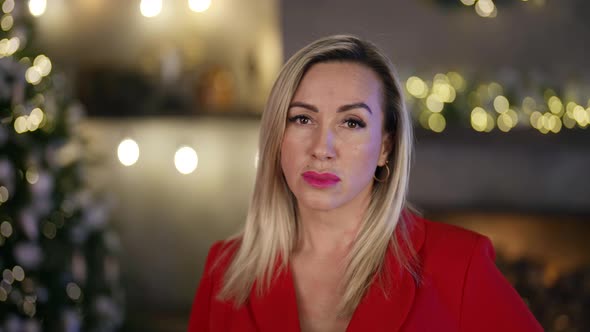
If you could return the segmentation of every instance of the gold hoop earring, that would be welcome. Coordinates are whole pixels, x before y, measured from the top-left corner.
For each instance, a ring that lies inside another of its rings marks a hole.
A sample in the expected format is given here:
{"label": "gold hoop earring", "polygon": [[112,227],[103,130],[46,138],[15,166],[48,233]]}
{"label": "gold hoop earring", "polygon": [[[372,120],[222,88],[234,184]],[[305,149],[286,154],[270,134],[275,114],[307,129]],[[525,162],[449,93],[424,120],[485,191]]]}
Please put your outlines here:
{"label": "gold hoop earring", "polygon": [[387,172],[387,174],[385,178],[383,179],[381,179],[377,178],[374,174],[373,178],[376,179],[374,180],[380,183],[383,183],[387,181],[390,175],[390,170],[388,166],[388,162],[387,160],[384,166]]}

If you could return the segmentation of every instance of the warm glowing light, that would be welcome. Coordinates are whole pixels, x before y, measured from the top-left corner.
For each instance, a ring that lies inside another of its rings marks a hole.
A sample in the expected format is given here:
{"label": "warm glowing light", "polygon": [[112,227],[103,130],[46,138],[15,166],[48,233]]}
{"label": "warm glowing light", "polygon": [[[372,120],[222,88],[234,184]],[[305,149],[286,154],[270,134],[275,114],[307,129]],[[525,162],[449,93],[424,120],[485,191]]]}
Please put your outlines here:
{"label": "warm glowing light", "polygon": [[198,162],[198,158],[197,154],[193,148],[185,146],[176,151],[174,159],[175,165],[178,171],[183,174],[189,174],[193,172],[197,168]]}
{"label": "warm glowing light", "polygon": [[450,72],[446,74],[449,79],[451,84],[456,90],[460,92],[464,91],[465,87],[465,81],[461,75],[459,73],[455,72]]}
{"label": "warm glowing light", "polygon": [[503,113],[507,111],[509,107],[509,102],[507,98],[501,95],[500,95],[495,98],[493,103],[495,110],[499,113]]}
{"label": "warm glowing light", "polygon": [[4,57],[5,56],[9,54],[7,54],[8,48],[8,39],[1,39],[0,42],[0,58]]}
{"label": "warm glowing light", "polygon": [[13,37],[9,39],[4,39],[0,40],[0,58],[4,56],[9,56],[13,54],[19,49],[20,45],[20,39],[17,37]]}
{"label": "warm glowing light", "polygon": [[489,17],[493,12],[495,8],[495,7],[494,3],[490,0],[479,0],[475,6],[476,13],[480,16],[483,17]]}
{"label": "warm glowing light", "polygon": [[477,131],[481,132],[485,131],[488,125],[488,117],[487,113],[484,109],[480,107],[477,107],[472,110],[471,115],[471,124],[473,128]]}
{"label": "warm glowing light", "polygon": [[28,120],[29,122],[38,127],[42,123],[44,116],[44,115],[43,111],[39,108],[36,108],[32,110],[30,116],[29,114]]}
{"label": "warm glowing light", "polygon": [[535,111],[531,114],[530,119],[530,123],[533,128],[540,129],[542,126],[542,122],[543,116],[540,112],[536,111]]}
{"label": "warm glowing light", "polygon": [[130,166],[136,163],[139,157],[140,152],[138,144],[133,140],[128,138],[125,139],[119,144],[117,152],[119,160],[124,166]]}
{"label": "warm glowing light", "polygon": [[46,0],[29,0],[28,4],[29,10],[32,15],[37,17],[42,15],[45,13],[46,9],[46,4],[47,6]]}
{"label": "warm glowing light", "polygon": [[80,287],[76,284],[71,282],[69,282],[66,288],[66,292],[69,297],[73,300],[76,301],[80,298],[81,294],[82,293]]}
{"label": "warm glowing light", "polygon": [[456,97],[456,93],[455,90],[450,84],[441,82],[435,82],[433,86],[433,93],[437,95],[441,101],[446,103],[450,103],[454,101]]}
{"label": "warm glowing light", "polygon": [[515,123],[513,123],[513,121],[512,117],[505,112],[505,113],[500,114],[500,115],[497,120],[497,124],[499,129],[504,132],[507,132],[514,127]]}
{"label": "warm glowing light", "polygon": [[518,115],[516,111],[512,109],[508,109],[504,114],[508,115],[511,118],[512,122],[512,127],[514,127],[517,125],[518,121]]}
{"label": "warm glowing light", "polygon": [[444,109],[444,104],[438,95],[432,94],[433,95],[429,95],[426,101],[426,104],[429,110],[433,112],[440,112]]}
{"label": "warm glowing light", "polygon": [[25,73],[25,78],[28,83],[35,85],[39,84],[42,78],[42,76],[40,70],[36,66],[32,66],[27,69]]}
{"label": "warm glowing light", "polygon": [[30,184],[34,184],[38,182],[39,176],[39,174],[37,170],[33,168],[29,168],[26,172],[26,176],[25,174],[26,179]]}
{"label": "warm glowing light", "polygon": [[428,92],[428,87],[423,80],[415,76],[411,76],[406,82],[406,88],[410,94],[417,98],[423,98],[427,96]]}
{"label": "warm glowing light", "polygon": [[572,117],[573,119],[573,111],[577,105],[575,102],[568,102],[566,106],[566,113]]}
{"label": "warm glowing light", "polygon": [[588,119],[588,115],[584,108],[582,106],[578,105],[574,107],[573,114],[573,118],[577,121],[580,126],[586,126],[588,123],[590,119]]}
{"label": "warm glowing light", "polygon": [[475,2],[477,0],[461,0],[462,3],[467,6],[472,6]]}
{"label": "warm glowing light", "polygon": [[150,17],[154,17],[160,14],[160,13],[162,9],[162,0],[142,0],[140,4],[140,10],[142,15],[149,18]]}
{"label": "warm glowing light", "polygon": [[429,128],[433,131],[438,133],[443,132],[446,126],[446,121],[444,117],[439,113],[432,113],[429,117],[428,122]]}
{"label": "warm glowing light", "polygon": [[577,122],[576,121],[569,113],[565,113],[562,118],[563,124],[566,128],[570,129],[574,128]]}
{"label": "warm glowing light", "polygon": [[46,56],[44,55],[40,55],[35,58],[33,65],[39,69],[39,71],[42,76],[46,76],[51,72],[52,66],[50,59]]}
{"label": "warm glowing light", "polygon": [[0,186],[0,203],[5,203],[9,198],[9,193],[7,188],[3,186]]}
{"label": "warm glowing light", "polygon": [[551,112],[555,114],[559,114],[563,109],[563,105],[560,99],[556,96],[551,96],[548,101],[547,103]]}
{"label": "warm glowing light", "polygon": [[561,119],[557,116],[556,115],[552,115],[550,122],[549,130],[550,130],[554,133],[559,133],[562,128],[562,123]]}
{"label": "warm glowing light", "polygon": [[14,125],[15,131],[19,134],[21,134],[27,131],[28,131],[27,123],[28,125],[27,117],[25,116],[20,116],[15,120]]}
{"label": "warm glowing light", "polygon": [[13,231],[13,229],[12,224],[7,221],[5,221],[0,224],[0,234],[6,238],[10,237],[12,235]]}
{"label": "warm glowing light", "polygon": [[207,10],[209,8],[211,4],[211,0],[189,0],[188,2],[190,10],[197,12],[203,12]]}
{"label": "warm glowing light", "polygon": [[9,14],[7,13],[11,13],[14,10],[15,4],[14,0],[7,0],[3,2],[2,8],[3,12]]}
{"label": "warm glowing light", "polygon": [[3,31],[7,31],[11,29],[13,27],[14,21],[13,17],[10,15],[5,15],[0,22],[0,26]]}

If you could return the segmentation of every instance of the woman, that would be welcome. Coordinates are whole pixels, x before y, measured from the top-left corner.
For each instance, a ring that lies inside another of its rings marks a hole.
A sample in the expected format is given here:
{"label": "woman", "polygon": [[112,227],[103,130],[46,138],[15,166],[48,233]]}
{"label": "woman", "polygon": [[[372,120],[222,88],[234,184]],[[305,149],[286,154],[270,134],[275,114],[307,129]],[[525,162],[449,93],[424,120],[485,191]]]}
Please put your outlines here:
{"label": "woman", "polygon": [[298,52],[284,66],[272,90],[262,117],[260,141],[260,156],[254,192],[244,230],[235,238],[214,244],[211,248],[191,312],[188,331],[543,331],[524,303],[495,267],[493,247],[486,237],[466,230],[425,220],[411,213],[406,201],[412,148],[412,130],[410,117],[405,108],[401,90],[388,59],[373,44],[351,36],[333,36],[316,41]]}

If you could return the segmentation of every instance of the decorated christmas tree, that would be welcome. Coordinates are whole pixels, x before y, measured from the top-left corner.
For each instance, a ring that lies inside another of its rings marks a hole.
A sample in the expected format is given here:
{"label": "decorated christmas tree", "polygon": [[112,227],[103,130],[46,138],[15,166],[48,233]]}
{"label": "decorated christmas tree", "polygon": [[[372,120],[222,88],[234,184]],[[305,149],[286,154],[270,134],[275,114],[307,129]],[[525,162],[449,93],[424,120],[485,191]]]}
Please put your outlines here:
{"label": "decorated christmas tree", "polygon": [[25,1],[0,0],[0,146],[0,331],[115,331],[122,325],[124,312],[117,257],[118,240],[115,234],[108,226],[108,203],[89,189],[85,181],[84,165],[88,161],[84,154],[84,143],[76,133],[76,125],[84,110],[71,97],[66,78],[56,73],[49,58],[34,47],[34,20]]}

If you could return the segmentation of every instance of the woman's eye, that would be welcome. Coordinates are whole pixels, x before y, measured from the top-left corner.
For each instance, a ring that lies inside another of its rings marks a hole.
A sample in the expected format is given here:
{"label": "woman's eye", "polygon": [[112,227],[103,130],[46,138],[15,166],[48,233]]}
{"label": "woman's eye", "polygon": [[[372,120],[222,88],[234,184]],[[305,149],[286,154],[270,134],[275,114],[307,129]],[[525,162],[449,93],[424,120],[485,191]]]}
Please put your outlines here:
{"label": "woman's eye", "polygon": [[345,122],[346,126],[351,129],[362,128],[366,127],[365,126],[365,123],[359,120],[353,119],[346,119]]}
{"label": "woman's eye", "polygon": [[289,122],[305,125],[310,123],[311,119],[306,116],[301,115],[297,115],[290,118],[289,117]]}

